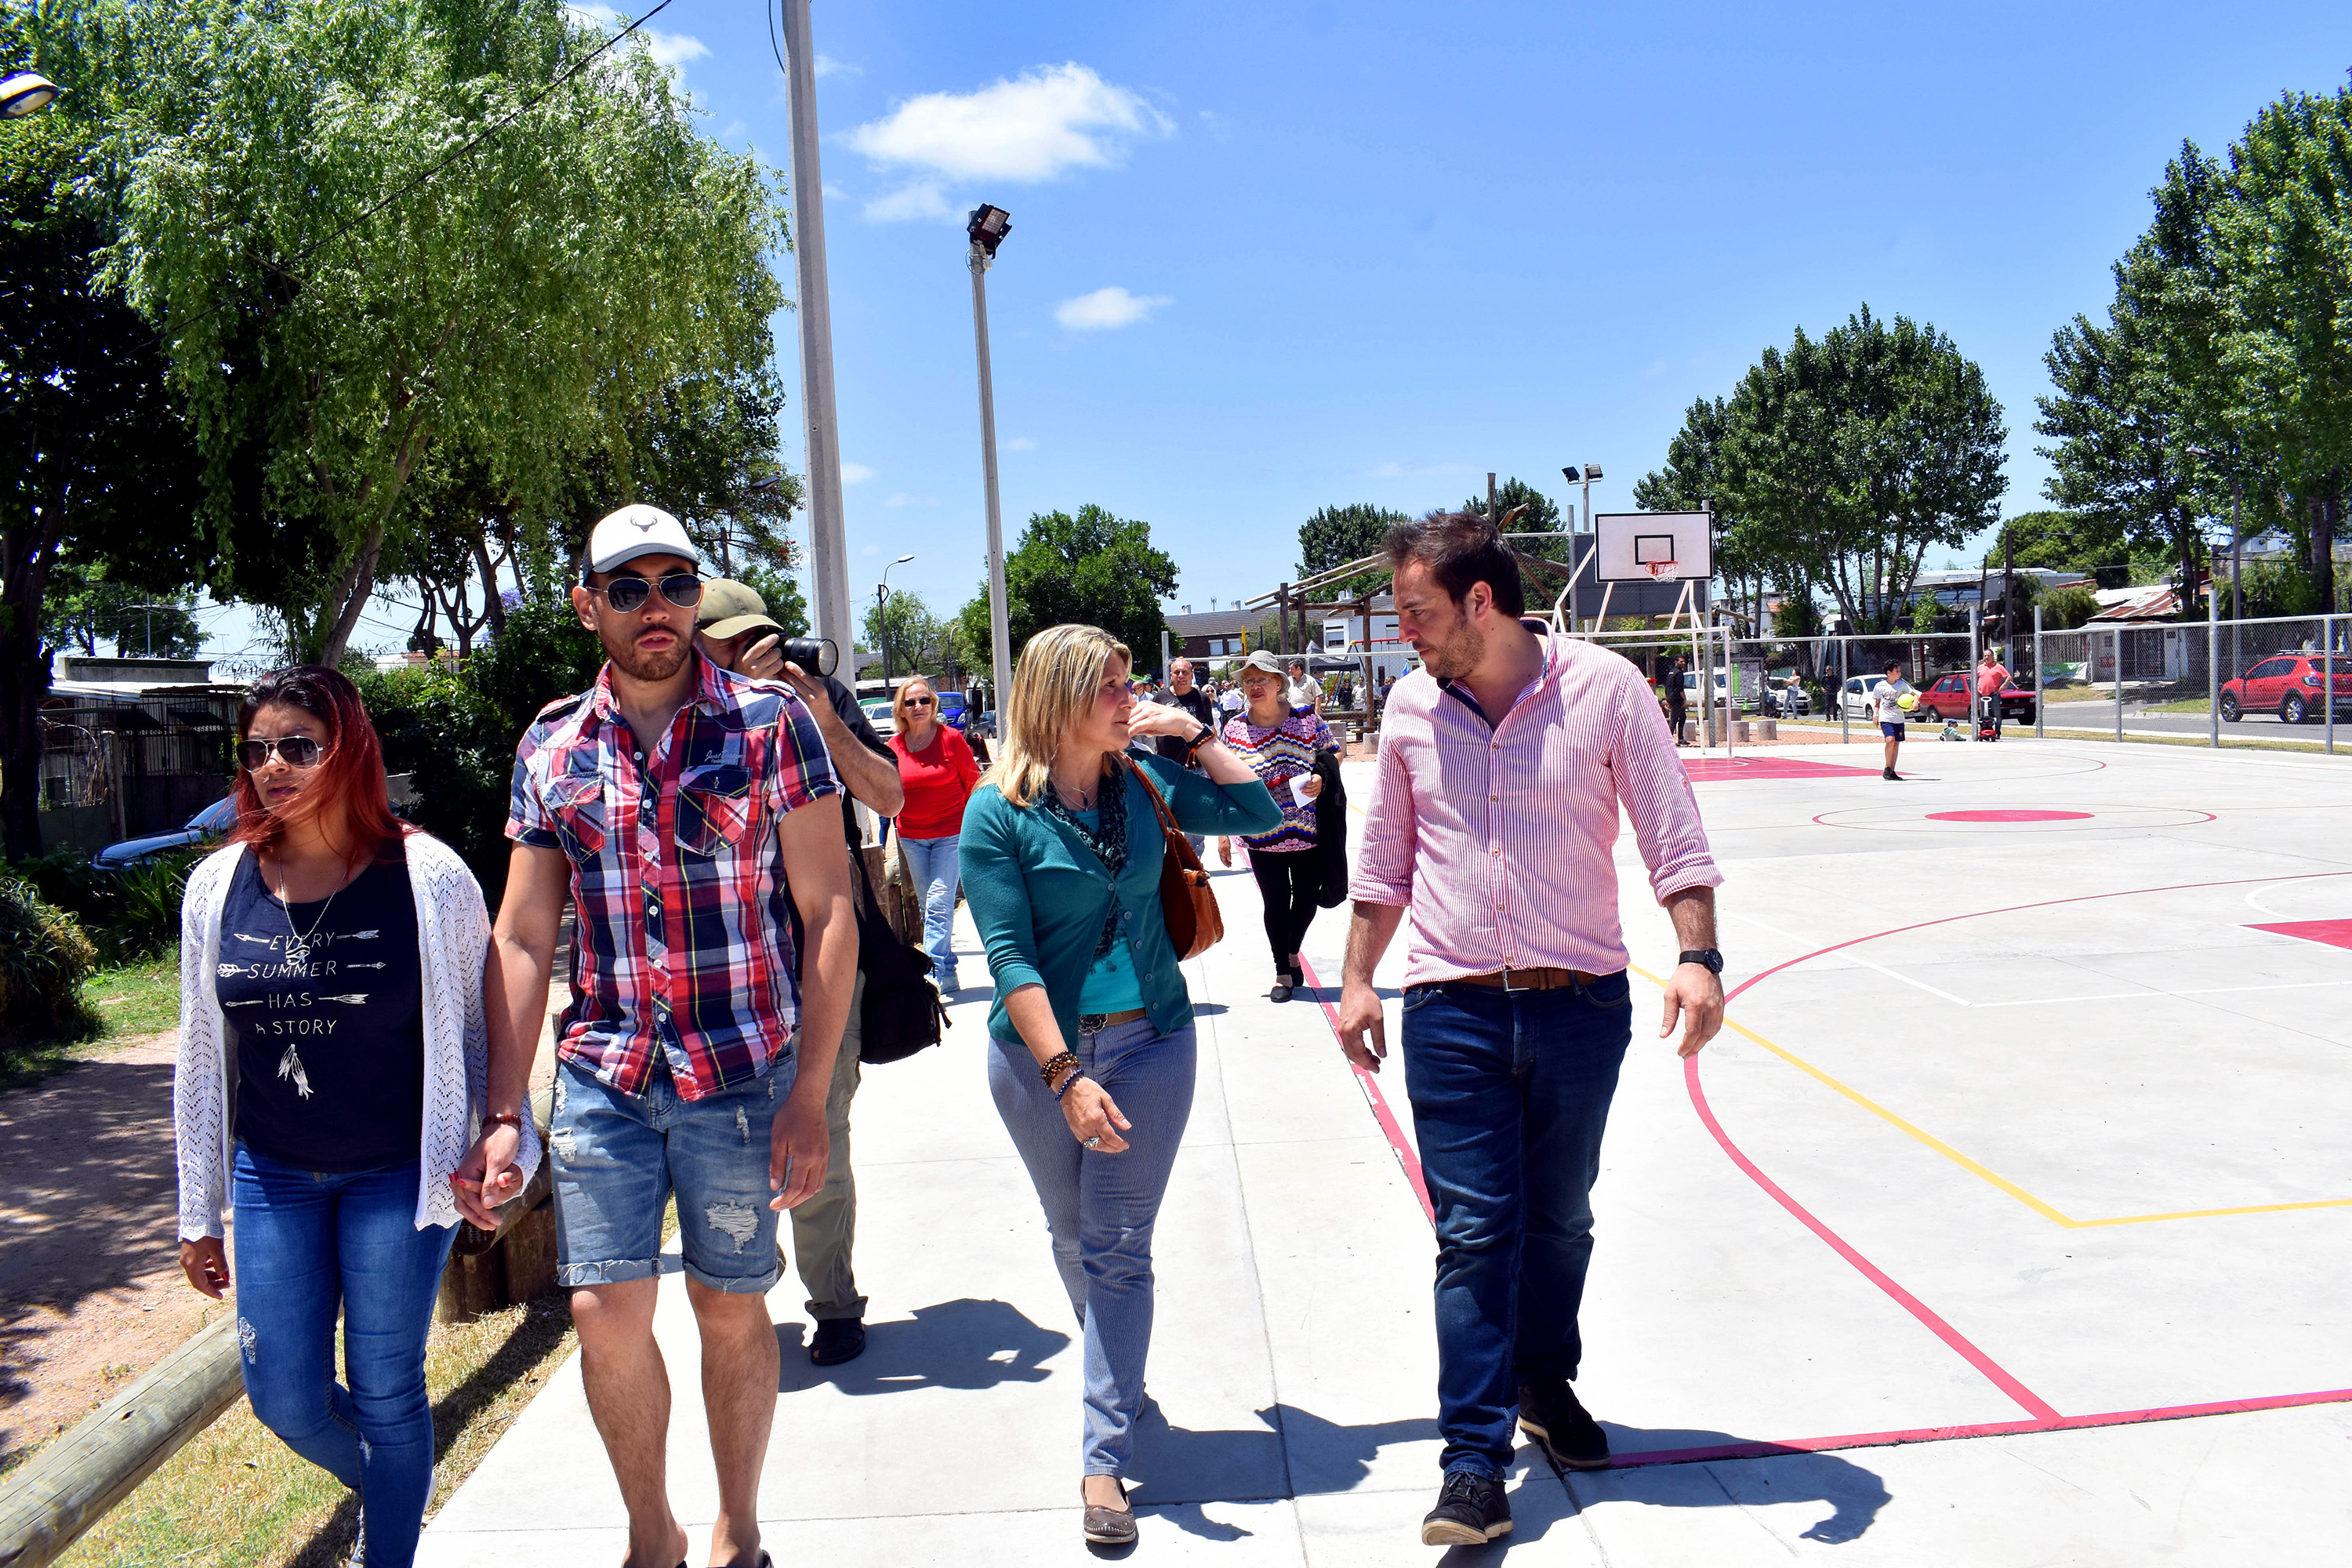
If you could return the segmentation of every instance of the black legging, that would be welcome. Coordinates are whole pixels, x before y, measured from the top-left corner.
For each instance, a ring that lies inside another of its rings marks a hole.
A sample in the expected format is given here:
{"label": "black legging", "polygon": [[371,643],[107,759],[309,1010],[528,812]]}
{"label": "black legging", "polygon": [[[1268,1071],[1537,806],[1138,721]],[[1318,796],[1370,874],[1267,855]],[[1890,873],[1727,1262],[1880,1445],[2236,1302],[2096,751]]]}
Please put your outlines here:
{"label": "black legging", "polygon": [[1304,936],[1316,913],[1316,863],[1319,858],[1311,849],[1280,852],[1252,852],[1251,864],[1263,900],[1265,927],[1277,971],[1287,971],[1292,953],[1299,952]]}

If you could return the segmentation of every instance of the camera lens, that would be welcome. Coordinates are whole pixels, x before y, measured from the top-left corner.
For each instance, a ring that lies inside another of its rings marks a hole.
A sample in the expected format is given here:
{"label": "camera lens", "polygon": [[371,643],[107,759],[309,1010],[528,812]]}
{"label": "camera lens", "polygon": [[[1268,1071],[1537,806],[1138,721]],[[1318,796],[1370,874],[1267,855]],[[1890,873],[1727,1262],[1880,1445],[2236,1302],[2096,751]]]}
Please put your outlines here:
{"label": "camera lens", "polygon": [[836,645],[830,639],[796,637],[783,639],[781,648],[784,659],[805,671],[830,677],[837,666]]}

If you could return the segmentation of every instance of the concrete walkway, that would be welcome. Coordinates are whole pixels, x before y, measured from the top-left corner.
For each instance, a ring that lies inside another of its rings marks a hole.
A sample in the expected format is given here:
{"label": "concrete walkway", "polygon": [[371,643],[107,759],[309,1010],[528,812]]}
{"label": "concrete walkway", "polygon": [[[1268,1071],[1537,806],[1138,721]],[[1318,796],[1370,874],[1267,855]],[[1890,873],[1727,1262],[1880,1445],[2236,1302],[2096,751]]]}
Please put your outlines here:
{"label": "concrete walkway", "polygon": [[[1874,746],[1807,748],[1800,773],[1694,768],[1720,858],[1733,983],[1763,983],[1692,1077],[1656,1037],[1656,990],[1637,983],[1635,1034],[1608,1136],[1580,1390],[1630,1468],[1562,1480],[1524,1447],[1514,1478],[1514,1563],[2294,1563],[2339,1561],[2352,1532],[2352,1405],[2322,1402],[2126,1425],[2120,1413],[2236,1405],[2352,1386],[2347,1277],[2352,951],[2252,930],[2250,921],[2352,918],[2352,767],[2288,757],[2027,742],[1905,749],[1927,779],[1898,788],[1877,780]],[[1428,1224],[1397,1153],[1314,1002],[1273,1005],[1253,882],[1239,869],[1215,879],[1229,935],[1188,972],[1200,1021],[1201,1088],[1158,1235],[1160,1310],[1135,1485],[1145,1559],[1236,1563],[1382,1564],[1500,1561],[1501,1548],[1443,1553],[1417,1543],[1437,1483]],[[982,1070],[985,976],[967,924],[959,938],[967,983],[946,1047],[867,1073],[856,1111],[860,1284],[872,1299],[867,1353],[826,1373],[807,1365],[796,1278],[773,1293],[786,1369],[761,1509],[778,1564],[1024,1564],[1089,1561],[1077,1531],[1078,1353],[1035,1201],[988,1099]],[[572,1364],[567,1365],[429,1527],[426,1568],[618,1562],[623,1516]],[[713,1501],[685,1292],[672,1276],[658,1318],[674,1385],[672,1487],[699,1563]],[[1675,945],[1626,839],[1619,848],[1627,936],[1638,968],[1663,974]],[[1306,951],[1335,1001],[1344,912],[1325,913]],[[2236,879],[2226,889],[2057,906],[2055,900]],[[1869,937],[1927,919],[1947,921],[1929,937]],[[1400,1072],[1381,1080],[1409,1139]],[[1826,1448],[1742,1458],[1743,1445]]]}

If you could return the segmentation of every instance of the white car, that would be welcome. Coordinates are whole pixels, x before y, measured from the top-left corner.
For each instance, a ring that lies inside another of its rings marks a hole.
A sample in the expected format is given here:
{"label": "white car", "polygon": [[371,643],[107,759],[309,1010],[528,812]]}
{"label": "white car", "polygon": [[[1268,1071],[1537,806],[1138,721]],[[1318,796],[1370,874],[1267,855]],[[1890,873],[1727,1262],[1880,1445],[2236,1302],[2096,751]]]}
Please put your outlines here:
{"label": "white car", "polygon": [[1878,689],[1886,683],[1883,675],[1865,677],[1850,677],[1845,683],[1842,695],[1845,718],[1855,722],[1873,723],[1876,721],[1875,698]]}
{"label": "white car", "polygon": [[896,733],[896,722],[889,699],[868,699],[861,701],[859,705],[867,721],[878,736],[887,740]]}
{"label": "white car", "polygon": [[1785,718],[1809,714],[1811,710],[1811,694],[1800,681],[1792,679],[1775,685],[1768,684],[1763,696],[1763,711],[1777,717]]}

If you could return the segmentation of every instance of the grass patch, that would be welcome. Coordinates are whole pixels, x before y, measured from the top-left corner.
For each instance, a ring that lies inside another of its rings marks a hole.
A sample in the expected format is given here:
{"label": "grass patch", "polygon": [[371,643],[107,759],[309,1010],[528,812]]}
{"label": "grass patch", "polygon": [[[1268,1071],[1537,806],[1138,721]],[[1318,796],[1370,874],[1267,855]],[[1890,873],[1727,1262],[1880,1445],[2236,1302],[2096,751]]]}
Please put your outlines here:
{"label": "grass patch", "polygon": [[161,1032],[179,1026],[180,997],[179,954],[175,952],[100,969],[83,982],[83,999],[103,1025],[105,1038],[119,1038]]}
{"label": "grass patch", "polygon": [[[257,1421],[242,1401],[178,1452],[58,1562],[75,1568],[333,1568],[349,1554],[359,1525],[358,1498],[330,1476],[297,1457]],[[436,1485],[428,1519],[461,1484],[541,1387],[576,1342],[568,1309],[561,1293],[460,1324],[435,1324],[428,1341],[425,1374],[434,1411],[436,1456]]]}

